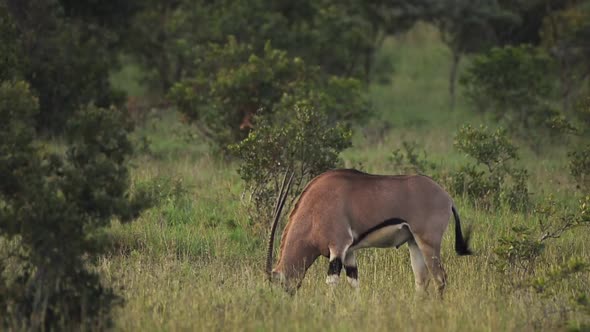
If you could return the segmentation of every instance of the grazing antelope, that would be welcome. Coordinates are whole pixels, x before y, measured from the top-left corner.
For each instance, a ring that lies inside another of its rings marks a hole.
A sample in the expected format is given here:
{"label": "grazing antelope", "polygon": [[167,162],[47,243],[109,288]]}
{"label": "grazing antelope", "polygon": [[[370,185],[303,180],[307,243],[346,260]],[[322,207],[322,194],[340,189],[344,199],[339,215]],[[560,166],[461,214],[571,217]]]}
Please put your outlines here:
{"label": "grazing antelope", "polygon": [[330,259],[326,282],[330,285],[337,284],[343,265],[351,287],[358,288],[358,272],[355,257],[355,250],[371,247],[382,248],[397,247],[408,243],[417,292],[425,292],[428,286],[431,274],[441,295],[446,284],[446,274],[441,262],[440,254],[442,238],[453,212],[455,222],[455,249],[458,255],[469,255],[468,236],[463,237],[457,211],[449,194],[429,177],[420,175],[394,176],[372,175],[355,170],[341,169],[326,172],[316,177],[305,187],[291,213],[281,239],[279,261],[272,272],[272,250],[277,223],[289,189],[293,174],[286,185],[286,175],[277,201],[269,242],[266,269],[270,281],[279,281],[290,293],[297,289],[311,264],[321,255]]}

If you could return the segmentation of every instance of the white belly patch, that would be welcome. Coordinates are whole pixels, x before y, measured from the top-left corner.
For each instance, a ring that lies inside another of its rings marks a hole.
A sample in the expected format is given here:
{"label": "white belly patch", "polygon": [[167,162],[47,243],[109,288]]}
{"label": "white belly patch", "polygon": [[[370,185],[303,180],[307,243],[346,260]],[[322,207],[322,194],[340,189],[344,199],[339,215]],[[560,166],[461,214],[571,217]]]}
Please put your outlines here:
{"label": "white belly patch", "polygon": [[403,223],[402,224],[390,225],[379,228],[366,234],[357,242],[351,246],[352,250],[370,247],[380,248],[399,247],[412,238],[412,235],[407,224]]}

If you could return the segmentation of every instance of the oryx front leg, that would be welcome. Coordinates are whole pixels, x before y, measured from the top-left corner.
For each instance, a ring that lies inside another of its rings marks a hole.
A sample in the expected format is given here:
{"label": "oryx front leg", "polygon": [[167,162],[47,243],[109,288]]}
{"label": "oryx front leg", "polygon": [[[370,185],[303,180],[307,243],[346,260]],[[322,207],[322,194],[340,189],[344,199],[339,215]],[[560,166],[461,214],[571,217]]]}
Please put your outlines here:
{"label": "oryx front leg", "polygon": [[341,270],[343,265],[342,262],[342,254],[331,249],[330,247],[330,259],[327,278],[326,279],[326,283],[331,286],[335,286],[338,283]]}
{"label": "oryx front leg", "polygon": [[358,289],[359,285],[358,276],[358,270],[354,252],[350,251],[348,251],[345,258],[344,262],[345,272],[346,270],[347,280],[348,282],[353,288]]}

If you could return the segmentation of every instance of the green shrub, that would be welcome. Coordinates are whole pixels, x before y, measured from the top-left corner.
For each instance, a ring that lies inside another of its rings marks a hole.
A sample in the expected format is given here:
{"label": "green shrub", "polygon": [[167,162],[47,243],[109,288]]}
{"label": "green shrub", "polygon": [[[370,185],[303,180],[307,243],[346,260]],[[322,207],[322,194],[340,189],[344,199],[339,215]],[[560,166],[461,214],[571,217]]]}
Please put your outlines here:
{"label": "green shrub", "polygon": [[511,167],[511,162],[518,159],[517,149],[510,141],[505,130],[499,129],[494,132],[483,126],[477,129],[468,125],[461,128],[455,138],[454,145],[460,151],[475,159],[475,163],[460,166],[459,170],[450,175],[450,183],[451,189],[455,194],[466,195],[475,203],[485,208],[496,207],[503,203],[507,203],[514,210],[526,209],[529,204],[530,196],[527,185],[528,175],[526,169]]}
{"label": "green shrub", "polygon": [[9,14],[5,4],[0,4],[0,82],[7,80],[10,80],[17,77],[22,70],[23,62],[17,30],[16,26]]}
{"label": "green shrub", "polygon": [[2,265],[0,284],[0,310],[4,313],[0,321],[5,328],[41,330],[92,328],[104,329],[108,326],[110,308],[121,302],[113,291],[102,284],[97,274],[89,268],[97,254],[101,252],[102,241],[101,230],[110,224],[111,218],[117,216],[123,221],[133,220],[147,204],[146,196],[140,192],[130,198],[128,189],[129,179],[127,160],[133,149],[127,137],[130,128],[121,113],[112,109],[103,109],[90,106],[82,110],[68,122],[67,151],[64,155],[45,152],[36,142],[34,120],[39,111],[37,100],[30,91],[28,84],[21,82],[12,83],[4,82],[0,86],[0,116],[3,120],[0,124],[0,170],[4,177],[0,185],[0,238],[19,244],[21,255],[17,256],[19,269],[10,271]]}
{"label": "green shrub", "polygon": [[402,141],[402,147],[395,150],[393,152],[389,159],[395,171],[401,174],[415,173],[433,176],[437,166],[436,164],[428,160],[428,156],[425,150],[420,148],[418,144],[414,142]]}
{"label": "green shrub", "polygon": [[581,199],[577,208],[573,211],[562,204],[559,204],[551,195],[543,201],[537,204],[533,211],[533,217],[536,222],[536,228],[521,226],[513,227],[510,235],[499,238],[499,246],[494,249],[496,256],[495,266],[503,272],[515,273],[521,277],[533,274],[535,270],[535,265],[543,250],[545,241],[561,237],[564,233],[579,227],[590,227],[590,196]]}
{"label": "green shrub", "polygon": [[308,103],[300,102],[291,107],[287,107],[276,110],[274,115],[277,119],[271,120],[265,116],[259,118],[258,127],[250,133],[246,139],[239,143],[231,146],[231,150],[239,157],[242,162],[239,171],[241,178],[245,181],[253,203],[253,216],[260,219],[264,222],[269,219],[272,205],[279,191],[282,174],[288,169],[295,171],[292,193],[296,193],[313,177],[337,165],[339,161],[339,152],[351,145],[351,131],[345,126],[339,124],[334,126],[325,113]]}
{"label": "green shrub", "polygon": [[590,191],[590,144],[586,144],[579,148],[568,153],[570,174],[576,179],[579,188],[588,194]]}
{"label": "green shrub", "polygon": [[521,168],[514,168],[510,170],[509,175],[511,179],[510,183],[504,186],[499,199],[509,205],[511,209],[515,211],[522,210],[526,210],[530,203],[530,194],[527,182],[529,177],[528,170]]}
{"label": "green shrub", "polygon": [[590,94],[589,94],[582,97],[574,109],[574,113],[575,117],[580,125],[581,129],[580,131],[582,135],[586,137],[590,136]]}
{"label": "green shrub", "polygon": [[553,64],[551,58],[541,50],[527,45],[492,48],[488,53],[475,57],[466,70],[460,81],[464,87],[466,97],[475,107],[477,111],[491,114],[495,119],[503,121],[513,134],[519,134],[524,130],[523,135],[533,143],[544,136],[544,133],[538,133],[538,129],[551,129],[550,120],[560,115],[560,112],[554,109],[549,102],[552,90],[553,77],[551,73]]}
{"label": "green shrub", "polygon": [[107,4],[102,8],[111,12],[93,11],[93,6],[100,7],[104,2],[80,5],[76,2],[50,0],[48,1],[29,1],[10,6],[0,3],[0,75],[2,80],[23,79],[29,83],[39,100],[39,111],[36,115],[38,129],[61,135],[67,121],[81,106],[92,103],[102,107],[121,104],[125,94],[112,88],[109,82],[109,72],[117,66],[117,45],[119,34],[115,27],[119,25],[109,19],[114,15],[124,12],[119,5]]}
{"label": "green shrub", "polygon": [[459,132],[455,138],[454,145],[457,149],[473,158],[480,164],[485,165],[490,173],[499,170],[506,170],[508,167],[508,161],[517,159],[517,148],[511,142],[507,135],[507,132],[503,129],[499,129],[491,133],[487,127],[481,126],[478,130],[468,125],[460,128]]}
{"label": "green shrub", "polygon": [[[324,74],[353,77],[368,83],[374,75],[384,74],[390,67],[382,57],[378,69],[372,70],[375,57],[386,35],[408,29],[418,18],[413,8],[400,4],[369,3],[360,1],[350,1],[340,2],[303,0],[294,5],[267,0],[236,1],[149,0],[140,2],[140,12],[132,17],[127,50],[145,69],[148,83],[166,92],[174,83],[186,78],[194,78],[191,64],[193,55],[202,53],[209,43],[222,44],[232,35],[241,43],[250,45],[259,52],[268,40],[275,48],[285,51],[289,56],[302,58],[306,64],[320,67]],[[390,15],[395,15],[395,24],[389,24]]]}
{"label": "green shrub", "polygon": [[551,90],[551,81],[547,73],[552,64],[547,54],[528,45],[520,45],[518,46],[508,46],[501,48],[496,47],[484,54],[475,57],[466,69],[461,81],[465,88],[466,97],[478,107],[478,111],[490,111],[496,113],[499,117],[509,116],[511,112],[525,111],[518,109],[539,103],[539,98],[546,97]]}
{"label": "green shrub", "polygon": [[[582,259],[574,257],[556,267],[552,267],[546,272],[539,276],[535,276],[528,279],[521,283],[520,288],[533,290],[537,294],[545,298],[552,298],[555,302],[560,304],[562,312],[579,313],[590,318],[590,304],[586,290],[572,282],[576,277],[583,280],[587,279],[590,271],[590,264],[586,261]],[[563,285],[566,284],[571,288],[568,292],[569,301],[556,301],[558,298],[563,297]],[[581,327],[573,326],[567,329],[567,331],[587,331],[589,325],[581,324]]]}
{"label": "green shrub", "polygon": [[[573,211],[555,201],[553,197],[549,197],[535,207],[533,216],[537,222],[537,227],[523,226],[513,227],[510,234],[500,237],[498,241],[499,245],[494,250],[494,257],[491,264],[502,274],[503,279],[509,281],[505,284],[516,291],[524,291],[531,290],[542,296],[558,298],[564,289],[556,286],[571,280],[574,275],[588,273],[590,269],[590,263],[574,257],[556,267],[545,267],[540,271],[549,271],[541,274],[536,270],[543,262],[543,254],[549,240],[559,238],[565,233],[577,228],[590,226],[590,195],[579,201],[579,207]],[[569,304],[560,304],[567,311],[578,311],[586,314],[590,314],[587,296],[583,290],[574,288]]]}
{"label": "green shrub", "polygon": [[494,250],[495,258],[493,263],[499,272],[516,277],[515,279],[521,281],[535,272],[536,265],[544,249],[544,245],[540,240],[533,237],[531,230],[526,227],[520,226],[516,226],[511,228],[512,234],[501,237],[498,241],[499,245]]}
{"label": "green shrub", "polygon": [[158,220],[165,221],[168,225],[187,224],[193,221],[196,215],[194,202],[194,198],[191,194],[191,188],[183,182],[181,178],[174,178],[166,176],[160,176],[138,184],[138,190],[145,192],[154,206],[159,207],[157,211],[162,214]]}
{"label": "green shrub", "polygon": [[[248,136],[251,129],[258,126],[255,115],[262,113],[268,114],[273,113],[278,109],[291,108],[300,101],[304,100],[312,107],[321,111],[334,123],[339,120],[357,121],[366,117],[367,108],[360,81],[349,78],[323,76],[318,68],[307,66],[301,58],[291,58],[283,51],[272,48],[268,42],[262,51],[258,51],[251,45],[237,42],[235,38],[230,38],[225,45],[213,44],[195,60],[195,75],[174,85],[170,93],[170,98],[187,118],[198,127],[205,137],[209,138],[217,147],[226,150],[228,144],[237,143]],[[291,116],[287,111],[282,116]]]}

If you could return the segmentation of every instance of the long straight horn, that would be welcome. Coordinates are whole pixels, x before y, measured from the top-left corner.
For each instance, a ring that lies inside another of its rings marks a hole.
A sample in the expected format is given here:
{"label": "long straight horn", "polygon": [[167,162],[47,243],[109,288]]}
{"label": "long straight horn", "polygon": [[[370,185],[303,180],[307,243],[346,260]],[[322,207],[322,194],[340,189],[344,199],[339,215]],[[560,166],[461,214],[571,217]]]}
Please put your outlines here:
{"label": "long straight horn", "polygon": [[[267,256],[266,265],[266,271],[269,281],[273,280],[272,279],[272,265],[273,257],[274,237],[280,216],[290,189],[294,175],[294,172],[292,172],[288,169],[285,173],[275,207],[273,217],[273,221],[269,237]],[[291,174],[288,181],[287,183],[287,177],[290,171]]]}

